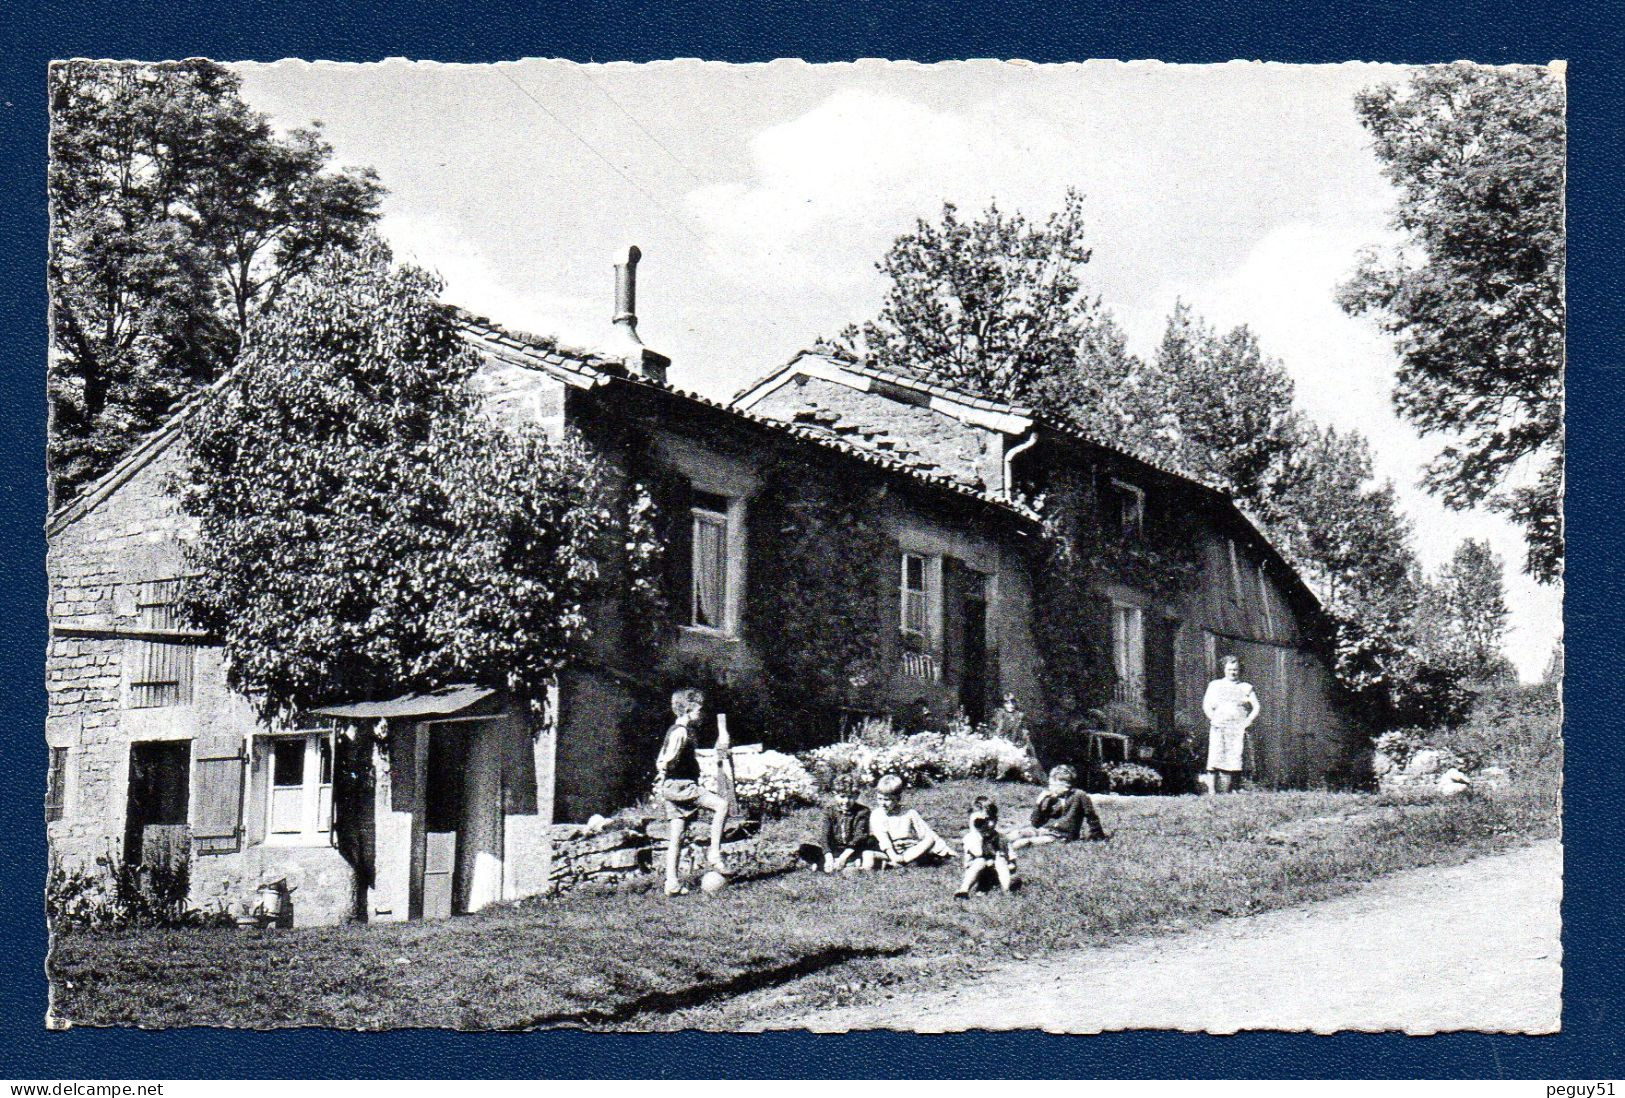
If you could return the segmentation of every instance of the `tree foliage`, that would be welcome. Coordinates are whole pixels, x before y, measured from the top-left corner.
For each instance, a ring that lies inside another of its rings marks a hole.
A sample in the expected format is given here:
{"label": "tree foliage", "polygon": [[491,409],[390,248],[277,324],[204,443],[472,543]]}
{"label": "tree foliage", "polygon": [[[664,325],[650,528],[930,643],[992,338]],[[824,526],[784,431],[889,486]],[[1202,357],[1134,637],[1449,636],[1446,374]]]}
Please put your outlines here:
{"label": "tree foliage", "polygon": [[887,570],[896,550],[877,516],[879,501],[871,490],[833,487],[822,479],[808,478],[805,469],[786,462],[770,471],[767,487],[754,505],[752,569],[761,577],[760,597],[753,601],[748,627],[760,651],[771,682],[787,688],[777,702],[788,712],[876,707],[890,674],[882,655],[887,649],[883,623],[889,620]]}
{"label": "tree foliage", "polygon": [[551,677],[571,659],[588,632],[584,606],[598,594],[598,553],[614,520],[601,467],[578,443],[552,444],[534,428],[500,425],[483,416],[467,382],[478,361],[436,299],[437,281],[413,267],[391,268],[385,250],[375,244],[355,254],[329,253],[252,323],[250,345],[220,391],[187,421],[182,507],[199,521],[183,613],[224,640],[230,682],[269,716],[334,700],[469,683],[508,690],[538,704]]}
{"label": "tree foliage", "polygon": [[1177,462],[1237,498],[1267,507],[1275,502],[1287,460],[1297,447],[1302,429],[1294,403],[1294,385],[1280,362],[1265,355],[1255,334],[1244,325],[1219,334],[1180,301],[1168,319],[1161,342],[1133,395],[1143,421],[1159,415],[1151,440]]}
{"label": "tree foliage", "polygon": [[232,363],[253,316],[331,245],[354,246],[375,218],[381,189],[371,172],[329,171],[331,151],[314,128],[277,136],[265,117],[240,101],[238,77],[212,61],[196,60],[172,64],[58,63],[50,69],[50,246],[48,272],[53,341],[49,374],[52,486],[59,499],[110,466],[135,440],[155,427],[173,403],[210,381]]}
{"label": "tree foliage", "polygon": [[844,346],[880,366],[1009,402],[1040,402],[1051,407],[1063,402],[1079,356],[1101,319],[1098,301],[1085,294],[1080,274],[1091,256],[1084,242],[1083,198],[1070,190],[1061,208],[1038,224],[1019,213],[1007,214],[993,204],[973,220],[964,220],[955,204],[945,203],[936,223],[920,219],[912,232],[900,236],[876,267],[889,281],[879,317],[841,333]]}
{"label": "tree foliage", "polygon": [[1545,583],[1562,574],[1562,418],[1565,308],[1563,295],[1565,147],[1564,92],[1558,77],[1543,69],[1458,64],[1421,69],[1405,86],[1385,85],[1358,94],[1355,105],[1388,179],[1400,192],[1392,223],[1405,240],[1399,249],[1367,251],[1339,298],[1350,313],[1373,312],[1393,338],[1401,360],[1393,398],[1400,413],[1421,429],[1448,437],[1424,482],[1454,508],[1490,503],[1524,528],[1528,550],[1525,569]]}
{"label": "tree foliage", "polygon": [[1425,649],[1437,653],[1436,659],[1459,669],[1466,681],[1484,683],[1517,677],[1503,651],[1509,613],[1505,598],[1503,562],[1486,541],[1465,538],[1457,547],[1452,558],[1427,585],[1421,617],[1426,633]]}

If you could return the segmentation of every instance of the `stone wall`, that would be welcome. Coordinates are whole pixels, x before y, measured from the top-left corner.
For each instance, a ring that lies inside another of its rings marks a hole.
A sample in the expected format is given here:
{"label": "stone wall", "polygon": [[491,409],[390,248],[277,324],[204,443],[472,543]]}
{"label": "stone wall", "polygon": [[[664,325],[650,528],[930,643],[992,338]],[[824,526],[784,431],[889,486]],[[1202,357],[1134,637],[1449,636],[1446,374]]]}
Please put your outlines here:
{"label": "stone wall", "polygon": [[[586,886],[612,888],[663,873],[669,822],[651,817],[623,816],[588,824],[556,824],[551,827],[552,859],[549,891],[566,891]],[[756,852],[755,825],[735,824],[724,834],[723,855],[734,866],[742,856]],[[690,825],[685,834],[683,868],[685,874],[697,874],[703,864],[704,849],[709,840],[709,822],[702,826]]]}

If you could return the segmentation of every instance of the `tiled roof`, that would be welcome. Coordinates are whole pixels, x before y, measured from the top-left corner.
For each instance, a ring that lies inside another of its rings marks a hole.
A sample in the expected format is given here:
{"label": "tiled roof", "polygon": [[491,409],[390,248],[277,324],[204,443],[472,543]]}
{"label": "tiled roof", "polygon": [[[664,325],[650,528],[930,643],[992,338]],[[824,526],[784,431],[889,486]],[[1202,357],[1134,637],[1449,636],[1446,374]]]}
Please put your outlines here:
{"label": "tiled roof", "polygon": [[[1038,413],[1032,406],[1003,402],[917,377],[878,367],[823,347],[813,347],[797,352],[786,366],[787,371],[803,358],[819,358],[845,371],[944,399],[968,407],[1031,419],[1047,430],[1132,459],[1157,471],[1186,480],[1212,491],[1223,491],[1202,476],[1159,454],[1154,454],[1120,440],[1107,441],[1077,427]],[[753,391],[764,379],[760,379],[735,394],[736,401]]]}

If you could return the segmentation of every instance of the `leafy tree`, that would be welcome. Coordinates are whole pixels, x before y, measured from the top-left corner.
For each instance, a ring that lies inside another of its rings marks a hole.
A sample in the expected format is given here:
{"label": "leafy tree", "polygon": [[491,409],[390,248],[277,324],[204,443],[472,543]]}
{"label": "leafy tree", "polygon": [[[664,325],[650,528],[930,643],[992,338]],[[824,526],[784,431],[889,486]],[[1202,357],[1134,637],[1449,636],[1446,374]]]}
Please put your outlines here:
{"label": "leafy tree", "polygon": [[1180,301],[1171,314],[1154,359],[1147,366],[1136,399],[1147,415],[1160,414],[1160,437],[1170,457],[1231,494],[1269,514],[1274,504],[1287,459],[1299,442],[1301,427],[1294,405],[1294,385],[1280,362],[1265,355],[1255,334],[1243,325],[1221,335],[1193,314],[1188,305]]}
{"label": "leafy tree", "polygon": [[137,439],[157,425],[173,403],[219,375],[232,361],[254,314],[330,245],[353,246],[375,218],[381,190],[372,173],[327,171],[331,151],[314,128],[277,137],[267,119],[241,102],[238,77],[213,62],[198,60],[171,64],[59,63],[49,72],[52,122],[48,184],[51,201],[49,280],[53,335],[49,373],[52,489],[61,498],[111,465]]}
{"label": "leafy tree", "polygon": [[1431,726],[1460,719],[1469,699],[1459,686],[1460,670],[1425,641],[1427,586],[1413,549],[1411,525],[1399,511],[1392,483],[1375,484],[1369,446],[1361,434],[1307,426],[1283,478],[1272,531],[1331,617],[1335,633],[1335,670],[1339,680],[1364,704],[1378,726]]}
{"label": "leafy tree", "polygon": [[1565,147],[1564,94],[1560,80],[1544,69],[1457,64],[1422,69],[1404,86],[1384,85],[1358,94],[1355,108],[1372,137],[1385,174],[1400,192],[1392,223],[1406,240],[1398,249],[1366,251],[1356,272],[1340,291],[1341,304],[1352,313],[1373,312],[1393,338],[1401,359],[1393,398],[1399,411],[1419,428],[1451,438],[1429,469],[1425,484],[1456,509],[1484,503],[1506,512],[1526,531],[1528,572],[1547,583],[1561,575],[1562,414],[1565,308],[1563,295]]}
{"label": "leafy tree", "polygon": [[890,282],[879,318],[842,332],[844,345],[883,367],[1010,402],[1056,399],[1056,374],[1074,370],[1078,352],[1099,315],[1098,301],[1085,295],[1080,276],[1091,255],[1084,243],[1083,196],[1070,190],[1061,208],[1039,225],[990,205],[977,219],[965,221],[953,203],[945,203],[938,222],[917,221],[914,231],[899,237],[876,267]]}
{"label": "leafy tree", "polygon": [[1504,596],[1503,563],[1486,541],[1465,538],[1430,587],[1422,615],[1429,625],[1428,646],[1438,652],[1440,659],[1457,667],[1470,681],[1487,682],[1516,676],[1502,649],[1509,613]]}
{"label": "leafy tree", "polygon": [[436,300],[438,282],[411,266],[393,269],[381,244],[351,254],[332,252],[252,322],[249,346],[222,390],[187,422],[182,506],[200,525],[183,613],[224,639],[230,682],[269,716],[331,700],[466,682],[507,689],[535,704],[587,635],[584,605],[598,593],[598,551],[614,519],[599,464],[577,443],[552,444],[534,428],[504,427],[484,417],[467,382],[478,362]]}

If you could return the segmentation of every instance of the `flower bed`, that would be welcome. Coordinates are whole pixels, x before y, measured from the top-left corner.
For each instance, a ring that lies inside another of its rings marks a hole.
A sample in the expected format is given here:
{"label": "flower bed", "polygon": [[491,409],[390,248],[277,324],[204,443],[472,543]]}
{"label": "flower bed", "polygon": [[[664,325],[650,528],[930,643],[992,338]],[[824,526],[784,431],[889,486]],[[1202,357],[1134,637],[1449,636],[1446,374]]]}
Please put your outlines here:
{"label": "flower bed", "polygon": [[882,775],[895,772],[914,787],[959,779],[1021,780],[1030,760],[1022,747],[1002,737],[956,732],[919,732],[882,746],[858,741],[835,744],[805,752],[802,757],[819,789],[829,790],[840,777],[849,777],[861,786],[871,786]]}

